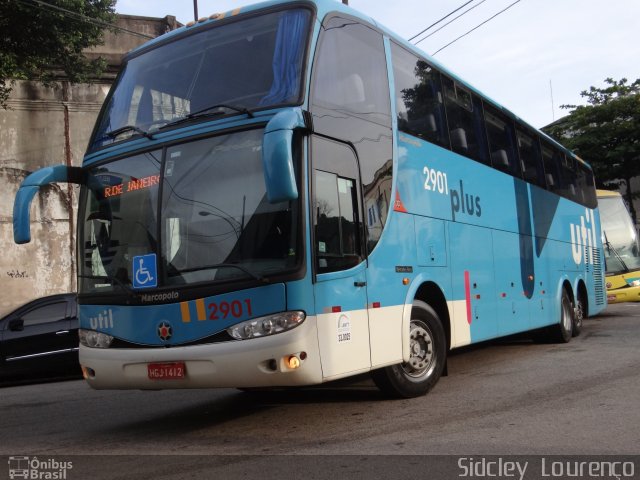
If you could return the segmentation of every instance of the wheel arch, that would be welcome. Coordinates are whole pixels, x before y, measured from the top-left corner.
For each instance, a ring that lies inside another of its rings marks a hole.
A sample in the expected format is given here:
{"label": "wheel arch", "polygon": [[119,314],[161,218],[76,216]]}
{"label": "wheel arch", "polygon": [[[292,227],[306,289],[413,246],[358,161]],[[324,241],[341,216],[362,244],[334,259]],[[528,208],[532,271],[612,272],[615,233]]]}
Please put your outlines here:
{"label": "wheel arch", "polygon": [[[576,298],[583,298],[582,306],[584,310],[583,314],[583,318],[588,317],[589,313],[589,299],[588,290],[584,281],[584,279],[580,278],[577,283],[577,285],[575,289],[576,293]],[[576,304],[574,299],[574,306]]]}

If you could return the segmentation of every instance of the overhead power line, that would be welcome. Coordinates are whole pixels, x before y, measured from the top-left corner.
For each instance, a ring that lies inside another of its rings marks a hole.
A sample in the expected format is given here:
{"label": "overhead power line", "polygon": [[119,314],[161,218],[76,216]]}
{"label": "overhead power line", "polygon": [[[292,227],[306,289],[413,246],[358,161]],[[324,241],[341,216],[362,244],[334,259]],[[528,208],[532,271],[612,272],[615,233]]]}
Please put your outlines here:
{"label": "overhead power line", "polygon": [[438,53],[459,40],[464,37],[471,33],[498,16],[506,11],[522,0],[516,0],[516,1],[478,25],[455,39],[439,49],[430,55],[434,56]]}
{"label": "overhead power line", "polygon": [[453,22],[466,14],[472,10],[479,6],[487,0],[481,0],[480,2],[473,6],[468,9],[462,13],[432,32],[427,35],[421,39],[415,42],[415,45],[417,45],[426,39],[430,37],[444,28],[449,25]]}
{"label": "overhead power line", "polygon": [[63,12],[66,16],[76,20],[78,20],[90,23],[94,25],[115,30],[148,39],[153,39],[153,36],[148,35],[123,28],[110,23],[95,19],[79,13],[71,11],[62,7],[39,0],[16,0],[20,3],[29,7],[34,7],[35,5]]}
{"label": "overhead power line", "polygon": [[411,41],[418,37],[427,31],[447,18],[474,1],[476,0],[470,0],[465,3],[459,7],[449,13],[432,24],[417,34],[412,37],[407,40]]}

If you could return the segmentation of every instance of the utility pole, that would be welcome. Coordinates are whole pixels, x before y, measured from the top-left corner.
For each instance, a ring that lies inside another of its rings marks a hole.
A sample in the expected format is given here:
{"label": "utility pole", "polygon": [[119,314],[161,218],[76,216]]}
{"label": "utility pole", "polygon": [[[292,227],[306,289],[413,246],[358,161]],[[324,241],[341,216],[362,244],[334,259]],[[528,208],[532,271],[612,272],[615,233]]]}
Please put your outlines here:
{"label": "utility pole", "polygon": [[198,22],[198,9],[197,0],[193,0],[194,10],[194,21]]}

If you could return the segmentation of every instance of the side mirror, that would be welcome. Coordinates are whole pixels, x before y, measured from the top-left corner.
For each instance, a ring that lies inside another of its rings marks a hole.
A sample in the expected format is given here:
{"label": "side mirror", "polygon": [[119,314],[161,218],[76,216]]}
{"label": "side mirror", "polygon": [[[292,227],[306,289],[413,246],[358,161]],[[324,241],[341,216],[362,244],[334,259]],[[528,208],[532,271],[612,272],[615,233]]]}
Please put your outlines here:
{"label": "side mirror", "polygon": [[71,167],[64,165],[55,165],[57,166],[46,167],[30,174],[22,183],[16,195],[13,212],[13,221],[14,239],[15,243],[20,244],[29,243],[31,239],[30,232],[30,206],[33,199],[36,194],[42,186],[58,182],[84,184],[84,173],[80,167]]}
{"label": "side mirror", "polygon": [[292,143],[294,130],[300,128],[306,128],[303,113],[299,107],[278,112],[267,124],[263,140],[262,157],[267,196],[270,203],[277,203],[283,201],[294,200],[298,198],[298,194],[293,163],[293,148]]}

